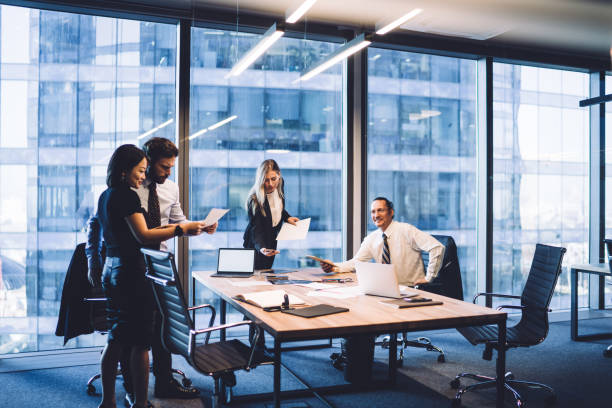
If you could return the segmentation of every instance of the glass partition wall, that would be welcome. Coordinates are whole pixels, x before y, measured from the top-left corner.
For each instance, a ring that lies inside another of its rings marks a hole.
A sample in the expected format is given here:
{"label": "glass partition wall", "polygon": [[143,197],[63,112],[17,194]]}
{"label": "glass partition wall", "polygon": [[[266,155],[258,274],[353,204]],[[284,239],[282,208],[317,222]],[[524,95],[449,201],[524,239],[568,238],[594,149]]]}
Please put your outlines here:
{"label": "glass partition wall", "polygon": [[[62,338],[54,336],[65,274],[75,246],[85,240],[84,227],[86,220],[94,212],[99,194],[105,189],[106,169],[111,153],[119,144],[130,143],[141,145],[152,135],[146,132],[162,125],[154,135],[175,139],[175,83],[176,29],[174,25],[28,9],[2,5],[0,9],[0,67],[0,329],[0,354],[58,349],[62,347]],[[101,336],[89,335],[70,340],[68,347],[100,345],[106,341]]]}
{"label": "glass partition wall", "polygon": [[[280,241],[274,266],[295,268],[310,265],[304,255],[310,254],[325,258],[337,259],[341,258],[342,184],[341,178],[342,136],[342,63],[307,81],[298,82],[299,74],[340,46],[334,43],[282,37],[257,61],[239,76],[229,79],[225,77],[237,60],[259,41],[259,35],[202,28],[192,28],[189,157],[190,218],[203,219],[212,207],[231,209],[221,220],[216,233],[190,239],[189,247],[191,271],[216,269],[218,247],[243,247],[243,236],[248,220],[245,204],[249,190],[254,183],[256,169],[264,159],[274,159],[279,165],[284,182],[285,204],[288,213],[301,219],[311,218],[310,229],[306,241]],[[201,285],[196,285],[196,302],[211,302],[215,299]]]}

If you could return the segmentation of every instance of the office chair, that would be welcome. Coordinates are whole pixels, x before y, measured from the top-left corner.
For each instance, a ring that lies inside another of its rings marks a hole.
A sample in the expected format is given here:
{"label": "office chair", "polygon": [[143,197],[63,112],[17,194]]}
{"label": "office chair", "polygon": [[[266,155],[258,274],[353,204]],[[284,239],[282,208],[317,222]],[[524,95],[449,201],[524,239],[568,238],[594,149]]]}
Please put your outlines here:
{"label": "office chair", "polygon": [[[457,249],[454,239],[450,236],[440,235],[434,235],[432,236],[445,246],[445,251],[439,273],[431,282],[415,286],[415,288],[457,299],[463,300],[463,292],[461,274],[458,260]],[[402,333],[402,338],[397,341],[403,347],[400,347],[400,355],[398,359],[398,363],[401,367],[403,360],[404,348],[409,347],[425,348],[428,351],[433,351],[438,353],[437,362],[445,362],[445,355],[443,350],[431,343],[430,339],[426,337],[422,337],[412,340],[406,339],[406,333]],[[429,252],[424,252],[421,254],[426,271],[429,261]],[[390,336],[384,336],[382,343],[382,348],[388,348]]]}
{"label": "office chair", "polygon": [[[611,272],[612,274],[612,239],[604,239],[604,242],[606,245],[607,250],[608,254],[608,264]],[[609,345],[603,352],[604,357],[608,358],[612,357],[612,345]]]}
{"label": "office chair", "polygon": [[[474,304],[479,296],[520,299],[520,305],[501,305],[498,309],[508,308],[521,310],[522,314],[520,321],[512,327],[507,328],[507,338],[505,344],[498,344],[498,333],[497,326],[482,326],[461,328],[457,329],[472,345],[485,344],[483,359],[492,360],[492,350],[502,348],[506,350],[517,347],[529,347],[543,342],[547,335],[549,327],[548,318],[549,306],[561,269],[562,260],[565,252],[565,248],[537,244],[530,271],[521,296],[508,295],[492,293],[479,293],[474,298]],[[458,390],[452,406],[461,406],[461,395],[469,391],[496,386],[496,378],[468,373],[461,373],[450,383],[451,387]],[[505,388],[512,393],[518,407],[523,406],[523,401],[521,396],[514,386],[521,385],[546,390],[549,394],[548,401],[553,403],[556,399],[553,388],[540,383],[515,379],[510,371],[505,374]],[[479,382],[460,389],[460,378],[470,378]]]}
{"label": "office chair", "polygon": [[[214,383],[214,391],[212,397],[212,406],[217,408],[221,399],[221,390],[226,393],[226,403],[231,402],[231,391],[235,383],[234,371],[243,370],[248,371],[260,364],[273,362],[262,353],[255,352],[260,330],[258,326],[249,320],[226,324],[213,327],[216,311],[212,305],[208,304],[187,308],[183,294],[182,286],[177,273],[174,257],[171,253],[143,248],[141,251],[145,256],[148,271],[147,278],[151,280],[156,301],[163,318],[162,332],[162,341],[165,348],[173,354],[181,354],[189,364],[202,374],[213,377]],[[209,343],[211,332],[237,327],[247,325],[255,329],[255,337],[252,346],[248,346],[236,339]],[[211,315],[207,328],[198,330],[194,327],[194,320],[190,317],[189,312],[203,308],[209,309]],[[196,343],[196,338],[201,334],[205,335],[203,343]]]}

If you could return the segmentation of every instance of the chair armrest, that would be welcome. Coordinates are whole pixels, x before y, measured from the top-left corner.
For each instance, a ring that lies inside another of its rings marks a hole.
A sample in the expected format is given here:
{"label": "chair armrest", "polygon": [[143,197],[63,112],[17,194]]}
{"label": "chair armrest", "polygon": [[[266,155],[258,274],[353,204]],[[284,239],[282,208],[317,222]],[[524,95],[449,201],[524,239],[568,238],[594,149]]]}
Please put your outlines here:
{"label": "chair armrest", "polygon": [[146,274],[145,277],[162,286],[175,286],[176,284],[174,280],[170,280],[161,278],[148,274]]}
{"label": "chair armrest", "polygon": [[490,297],[510,298],[511,299],[521,299],[521,296],[516,295],[512,295],[493,293],[489,293],[483,292],[475,295],[473,299],[473,303],[476,303],[477,298],[481,296]]}
{"label": "chair armrest", "polygon": [[496,310],[507,309],[518,309],[522,310],[526,308],[525,306],[519,305],[499,305]]}
{"label": "chair armrest", "polygon": [[210,333],[214,331],[223,330],[221,329],[226,329],[243,325],[249,325],[253,322],[252,321],[246,320],[244,321],[224,324],[219,326],[209,327],[205,329],[197,330],[192,330],[189,332],[194,334],[192,335],[197,335],[201,334]]}
{"label": "chair armrest", "polygon": [[[192,312],[192,318],[194,326],[195,326],[195,320],[196,315],[195,314],[195,310],[203,308],[208,308],[211,310],[211,314],[208,325],[208,328],[212,327],[214,323],[216,316],[216,310],[213,305],[207,304],[200,304],[202,305],[192,306],[194,307],[189,307],[187,310]],[[206,338],[205,343],[208,344],[210,336],[210,333],[208,333]]]}
{"label": "chair armrest", "polygon": [[88,298],[86,297],[82,299],[84,300],[82,301],[87,302],[99,302],[106,301],[109,300],[105,297],[99,298]]}
{"label": "chair armrest", "polygon": [[189,307],[188,310],[190,311],[206,307],[211,309],[215,311],[214,306],[213,306],[209,304],[202,304],[197,306]]}

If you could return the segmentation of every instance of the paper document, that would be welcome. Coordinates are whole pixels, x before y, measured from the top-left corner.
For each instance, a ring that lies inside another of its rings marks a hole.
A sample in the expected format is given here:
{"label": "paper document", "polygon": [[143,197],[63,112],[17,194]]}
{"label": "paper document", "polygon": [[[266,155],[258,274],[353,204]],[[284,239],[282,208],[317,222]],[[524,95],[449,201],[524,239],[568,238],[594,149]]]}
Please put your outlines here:
{"label": "paper document", "polygon": [[297,222],[295,226],[291,224],[284,222],[277,237],[277,241],[284,240],[300,240],[305,239],[309,229],[311,218],[307,218]]}
{"label": "paper document", "polygon": [[308,292],[307,296],[322,297],[328,297],[338,299],[345,299],[362,295],[359,286],[351,286],[347,287],[338,287],[326,290],[315,290]]}
{"label": "paper document", "polygon": [[205,225],[205,227],[212,225],[215,223],[226,214],[229,210],[230,209],[224,209],[212,208],[206,218],[202,221]]}
{"label": "paper document", "polygon": [[240,287],[257,286],[262,286],[264,285],[269,286],[273,284],[267,281],[253,280],[243,280],[241,281],[229,281],[230,284],[234,286]]}
{"label": "paper document", "polygon": [[324,283],[316,282],[310,282],[312,283],[302,284],[298,284],[298,286],[301,286],[308,287],[315,290],[325,290],[335,288],[339,286],[339,285],[328,284]]}

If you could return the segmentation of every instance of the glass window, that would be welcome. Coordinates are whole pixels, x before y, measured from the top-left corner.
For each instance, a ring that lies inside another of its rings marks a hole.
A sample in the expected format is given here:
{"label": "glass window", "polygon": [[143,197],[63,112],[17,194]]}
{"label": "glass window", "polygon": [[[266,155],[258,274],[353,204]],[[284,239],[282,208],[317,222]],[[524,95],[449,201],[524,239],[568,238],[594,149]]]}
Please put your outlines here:
{"label": "glass window", "polygon": [[[189,240],[191,271],[216,269],[218,247],[243,247],[243,236],[248,220],[245,204],[249,190],[254,182],[256,169],[263,160],[270,158],[278,161],[285,183],[286,210],[300,219],[311,218],[310,231],[305,241],[278,242],[280,254],[275,257],[274,266],[295,268],[309,265],[306,254],[333,259],[341,259],[341,143],[342,85],[341,64],[304,83],[296,81],[303,70],[336,48],[338,44],[282,37],[265,54],[240,76],[230,79],[224,78],[239,57],[260,40],[258,35],[200,28],[192,28],[190,119],[190,218],[203,220],[212,207],[229,208],[230,212],[221,219],[217,232],[212,236],[205,235]],[[210,302],[216,299],[202,285],[196,285],[197,302]]]}
{"label": "glass window", "polygon": [[[563,268],[551,306],[556,309],[569,308],[569,265],[588,262],[588,159],[589,131],[588,110],[579,107],[579,101],[589,96],[588,75],[575,72],[497,63],[493,67],[494,83],[494,200],[493,208],[494,226],[493,285],[494,292],[520,295],[529,272],[536,243],[567,247],[563,263]],[[586,296],[586,279],[580,282],[582,305]]]}
{"label": "glass window", "polygon": [[[63,339],[54,335],[65,275],[75,246],[85,240],[84,223],[94,211],[98,196],[105,188],[106,167],[112,151],[120,144],[129,143],[141,145],[151,136],[164,136],[174,140],[176,26],[172,25],[37,10],[3,5],[0,9],[1,68],[0,97],[0,354],[49,350],[63,347]],[[99,335],[87,335],[71,340],[66,347],[102,345],[106,338]],[[168,121],[166,126],[147,136],[146,132]]]}
{"label": "glass window", "polygon": [[[476,289],[476,146],[476,61],[373,48],[368,49],[368,186],[368,202],[378,196],[385,196],[395,203],[395,220],[409,223],[428,233],[452,236],[457,244],[465,297],[471,297]],[[376,228],[368,220],[368,232]]]}

